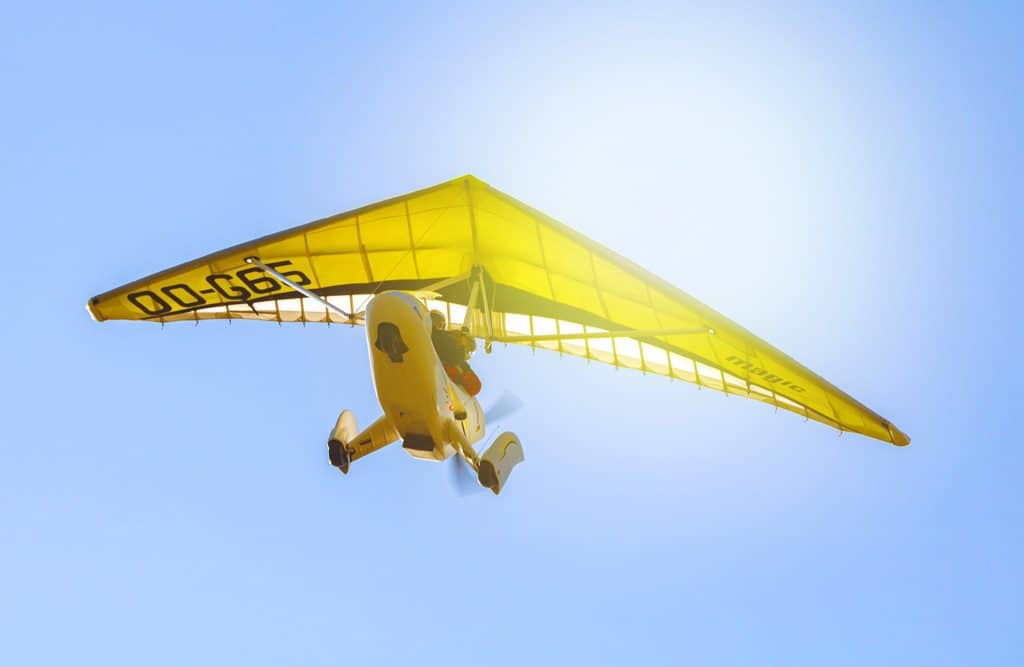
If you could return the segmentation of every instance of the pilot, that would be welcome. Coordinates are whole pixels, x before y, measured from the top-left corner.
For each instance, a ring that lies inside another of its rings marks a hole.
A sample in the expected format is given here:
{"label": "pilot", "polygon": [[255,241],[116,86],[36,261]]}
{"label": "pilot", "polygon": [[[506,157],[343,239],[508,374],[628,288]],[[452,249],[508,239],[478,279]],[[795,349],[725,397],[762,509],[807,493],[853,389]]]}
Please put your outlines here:
{"label": "pilot", "polygon": [[480,380],[467,363],[468,356],[475,348],[475,342],[472,338],[461,333],[446,331],[446,317],[440,310],[431,310],[430,315],[432,323],[431,339],[444,368],[449,377],[455,382],[460,385],[472,396],[476,396],[480,391],[482,386]]}

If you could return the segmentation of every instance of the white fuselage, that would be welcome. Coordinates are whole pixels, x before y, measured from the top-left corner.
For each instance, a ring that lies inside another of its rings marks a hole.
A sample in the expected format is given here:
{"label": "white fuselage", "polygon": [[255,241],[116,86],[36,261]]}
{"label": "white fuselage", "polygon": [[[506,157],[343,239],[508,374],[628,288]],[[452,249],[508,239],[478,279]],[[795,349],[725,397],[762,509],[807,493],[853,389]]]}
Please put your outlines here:
{"label": "white fuselage", "polygon": [[[484,418],[478,402],[447,376],[431,340],[432,325],[428,310],[424,303],[410,294],[388,291],[375,296],[366,307],[365,320],[371,366],[376,394],[386,417],[391,421],[403,439],[403,446],[413,457],[436,460],[443,460],[454,453],[452,442],[461,435],[471,445],[484,436]],[[466,420],[455,420],[455,414],[461,406],[466,411]]]}

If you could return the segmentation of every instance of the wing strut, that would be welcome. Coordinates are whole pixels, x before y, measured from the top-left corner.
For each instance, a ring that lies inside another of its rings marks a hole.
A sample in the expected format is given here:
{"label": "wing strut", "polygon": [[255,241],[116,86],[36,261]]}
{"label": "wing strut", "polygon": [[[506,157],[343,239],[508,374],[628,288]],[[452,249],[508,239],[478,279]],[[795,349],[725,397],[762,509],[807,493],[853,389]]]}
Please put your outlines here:
{"label": "wing strut", "polygon": [[487,292],[487,286],[484,277],[484,272],[482,267],[478,265],[473,268],[477,282],[474,284],[479,285],[482,298],[484,320],[486,329],[485,344],[485,353],[490,354],[492,350],[492,342],[494,338],[492,324],[492,318],[489,299]]}
{"label": "wing strut", "polygon": [[335,305],[331,303],[326,299],[292,281],[273,268],[261,262],[259,258],[254,256],[245,257],[245,262],[256,266],[275,277],[283,283],[293,289],[297,292],[320,303],[330,310],[340,314],[350,321],[355,321],[359,319],[356,314],[349,313]]}
{"label": "wing strut", "polygon": [[473,313],[476,308],[480,290],[480,282],[475,280],[472,284],[471,289],[463,322],[461,326],[463,332],[469,333],[473,319]]}
{"label": "wing strut", "polygon": [[489,354],[491,350],[491,344],[494,338],[493,333],[491,313],[483,267],[475,264],[467,278],[471,281],[470,295],[462,328],[463,332],[470,333],[470,326],[473,321],[474,312],[478,310],[482,312],[485,330],[483,336],[485,343],[485,351]]}

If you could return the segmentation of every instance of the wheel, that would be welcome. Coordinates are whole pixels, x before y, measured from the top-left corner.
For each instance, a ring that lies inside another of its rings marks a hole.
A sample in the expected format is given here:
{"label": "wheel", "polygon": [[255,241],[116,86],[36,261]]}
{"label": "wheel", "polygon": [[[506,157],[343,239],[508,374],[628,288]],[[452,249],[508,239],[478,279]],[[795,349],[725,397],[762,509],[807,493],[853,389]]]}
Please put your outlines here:
{"label": "wheel", "polygon": [[333,439],[328,442],[329,461],[331,465],[339,469],[342,473],[347,474],[350,462],[350,457],[349,453],[342,442]]}

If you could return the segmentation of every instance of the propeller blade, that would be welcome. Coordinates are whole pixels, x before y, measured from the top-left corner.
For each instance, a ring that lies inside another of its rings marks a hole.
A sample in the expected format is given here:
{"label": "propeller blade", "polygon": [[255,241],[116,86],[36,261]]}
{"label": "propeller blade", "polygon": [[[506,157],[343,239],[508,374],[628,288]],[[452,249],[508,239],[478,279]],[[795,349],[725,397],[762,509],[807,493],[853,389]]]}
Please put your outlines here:
{"label": "propeller blade", "polygon": [[463,496],[474,494],[486,490],[478,483],[476,474],[465,460],[458,454],[451,456],[449,466],[451,484],[458,495]]}
{"label": "propeller blade", "polygon": [[518,411],[523,405],[522,401],[515,395],[506,390],[484,413],[486,422],[494,422],[510,415]]}
{"label": "propeller blade", "polygon": [[[452,486],[458,495],[463,496],[479,493],[488,490],[479,484],[477,474],[470,465],[459,453],[450,457],[449,468],[449,473]],[[522,401],[509,391],[505,391],[489,408],[484,411],[485,420],[491,424],[518,411],[523,405]],[[482,440],[487,441],[489,437],[485,436]]]}

